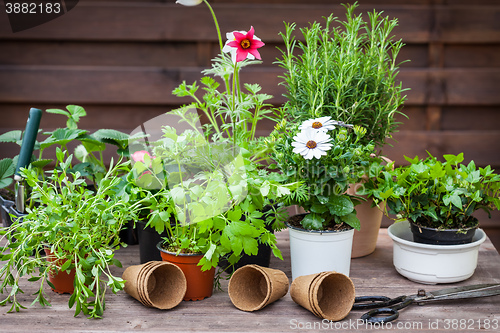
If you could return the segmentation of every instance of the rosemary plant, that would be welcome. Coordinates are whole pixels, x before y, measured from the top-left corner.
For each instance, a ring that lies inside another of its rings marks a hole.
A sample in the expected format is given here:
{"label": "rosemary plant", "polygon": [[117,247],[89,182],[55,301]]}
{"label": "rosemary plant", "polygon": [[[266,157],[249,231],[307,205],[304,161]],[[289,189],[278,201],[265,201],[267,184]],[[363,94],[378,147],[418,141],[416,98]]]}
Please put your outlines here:
{"label": "rosemary plant", "polygon": [[315,21],[308,27],[300,29],[305,41],[298,41],[293,35],[296,29],[296,23],[285,24],[285,32],[281,34],[285,44],[285,50],[280,50],[283,57],[276,62],[285,70],[282,83],[286,88],[287,101],[285,108],[291,120],[299,122],[312,118],[328,116],[337,121],[361,126],[367,129],[367,133],[362,140],[367,143],[373,140],[380,149],[396,130],[399,124],[395,119],[396,114],[404,114],[399,110],[406,98],[402,84],[396,78],[399,71],[397,57],[403,45],[402,40],[395,40],[392,31],[397,25],[397,19],[390,19],[377,12],[368,13],[369,21],[364,21],[361,14],[355,16],[354,12],[358,5],[353,5],[346,5],[346,20],[342,21],[331,15],[326,18],[325,27]]}

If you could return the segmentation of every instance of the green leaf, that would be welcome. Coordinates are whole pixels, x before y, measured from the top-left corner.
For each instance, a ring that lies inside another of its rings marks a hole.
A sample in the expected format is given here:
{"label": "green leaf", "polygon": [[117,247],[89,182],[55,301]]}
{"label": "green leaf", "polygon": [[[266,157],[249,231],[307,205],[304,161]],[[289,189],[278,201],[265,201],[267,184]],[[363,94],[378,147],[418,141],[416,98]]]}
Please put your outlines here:
{"label": "green leaf", "polygon": [[31,164],[33,167],[42,169],[43,168],[54,161],[53,159],[38,159],[40,160],[36,160],[32,162],[31,163]]}
{"label": "green leaf", "polygon": [[314,213],[318,213],[320,214],[324,213],[328,211],[328,207],[325,205],[317,204],[313,204],[310,209],[310,211]]}
{"label": "green leaf", "polygon": [[248,255],[257,255],[258,251],[258,243],[256,239],[252,237],[243,237],[243,246],[244,252]]}
{"label": "green leaf", "polygon": [[71,115],[69,112],[61,109],[46,109],[46,112],[53,114],[57,114],[64,115],[68,117],[72,116]]}
{"label": "green leaf", "polygon": [[354,212],[341,217],[341,220],[348,224],[350,226],[357,230],[360,230],[360,222],[356,215],[356,213]]}
{"label": "green leaf", "polygon": [[313,213],[309,213],[309,214],[305,216],[301,222],[302,226],[306,229],[311,230],[321,230],[323,229],[323,225],[324,219],[318,214]]}
{"label": "green leaf", "polygon": [[15,131],[11,131],[1,134],[0,137],[0,142],[11,143],[16,143],[21,146],[22,140],[21,141],[22,135],[22,131],[20,130],[13,130]]}
{"label": "green leaf", "polygon": [[55,144],[63,146],[67,145],[71,141],[86,133],[88,131],[77,129],[64,128],[60,128],[52,132],[50,136],[45,140],[40,145],[42,149],[44,149]]}
{"label": "green leaf", "polygon": [[330,198],[328,206],[331,214],[333,215],[342,216],[346,215],[354,211],[354,205],[348,196],[332,196]]}
{"label": "green leaf", "polygon": [[[103,143],[113,144],[123,149],[127,148],[129,141],[130,137],[128,134],[112,129],[100,129],[92,134],[95,138]],[[141,137],[144,137],[143,133]]]}
{"label": "green leaf", "polygon": [[71,260],[66,260],[66,262],[61,266],[60,271],[65,271],[69,268],[71,264]]}
{"label": "green leaf", "polygon": [[12,159],[8,158],[3,158],[5,159],[0,160],[0,188],[4,188],[10,185],[13,181],[12,177],[15,171],[15,166]]}
{"label": "green leaf", "polygon": [[471,183],[476,183],[480,181],[481,179],[480,171],[478,170],[477,170],[470,173],[465,180]]}

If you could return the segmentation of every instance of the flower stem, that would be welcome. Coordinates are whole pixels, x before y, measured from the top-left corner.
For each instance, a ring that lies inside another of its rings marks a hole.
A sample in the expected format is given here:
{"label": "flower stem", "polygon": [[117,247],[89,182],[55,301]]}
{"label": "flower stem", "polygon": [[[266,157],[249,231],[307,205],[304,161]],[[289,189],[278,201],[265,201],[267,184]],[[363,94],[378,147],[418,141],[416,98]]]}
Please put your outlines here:
{"label": "flower stem", "polygon": [[209,9],[212,15],[216,28],[218,34],[219,44],[221,52],[222,54],[223,44],[220,29],[215,13],[207,0],[203,0]]}

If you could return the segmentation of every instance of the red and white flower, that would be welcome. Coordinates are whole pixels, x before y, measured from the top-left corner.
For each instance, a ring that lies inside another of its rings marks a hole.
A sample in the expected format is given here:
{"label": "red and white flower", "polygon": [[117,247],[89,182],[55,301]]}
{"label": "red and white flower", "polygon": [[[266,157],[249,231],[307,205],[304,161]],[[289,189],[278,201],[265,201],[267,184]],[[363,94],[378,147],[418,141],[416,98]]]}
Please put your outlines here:
{"label": "red and white flower", "polygon": [[237,63],[246,59],[261,59],[260,54],[257,49],[265,45],[261,40],[261,39],[254,35],[254,30],[253,25],[248,32],[244,31],[236,31],[225,34],[228,39],[224,46],[223,51],[227,53],[230,52],[232,57],[233,63]]}

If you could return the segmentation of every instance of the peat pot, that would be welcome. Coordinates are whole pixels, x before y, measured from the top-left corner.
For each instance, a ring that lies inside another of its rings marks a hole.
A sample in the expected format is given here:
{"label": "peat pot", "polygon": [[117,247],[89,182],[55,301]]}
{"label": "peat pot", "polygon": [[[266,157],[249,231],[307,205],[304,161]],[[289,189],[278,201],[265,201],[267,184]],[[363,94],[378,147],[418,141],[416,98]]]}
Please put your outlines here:
{"label": "peat pot", "polygon": [[400,274],[413,281],[424,284],[453,283],[465,280],[472,276],[477,266],[478,253],[479,247],[486,239],[486,233],[481,229],[477,229],[471,243],[455,245],[437,245],[418,243],[414,241],[410,227],[410,223],[407,221],[392,224],[388,229],[388,235],[393,239],[393,262],[396,269]]}
{"label": "peat pot", "polygon": [[325,231],[307,230],[295,227],[286,222],[289,232],[291,257],[292,279],[293,280],[300,276],[307,275],[329,271],[334,271],[349,276],[352,246],[354,229],[335,231]]}

